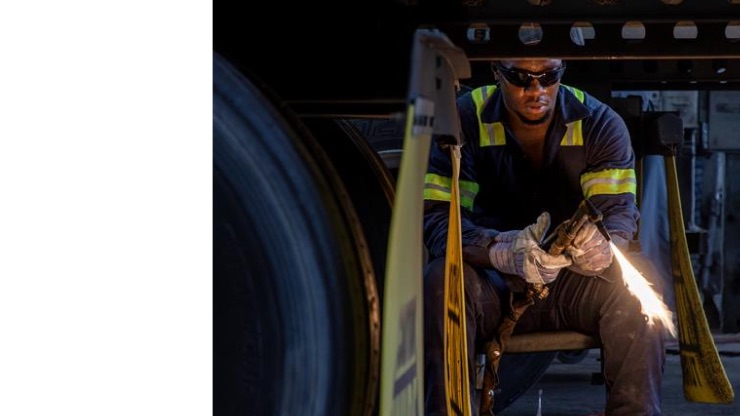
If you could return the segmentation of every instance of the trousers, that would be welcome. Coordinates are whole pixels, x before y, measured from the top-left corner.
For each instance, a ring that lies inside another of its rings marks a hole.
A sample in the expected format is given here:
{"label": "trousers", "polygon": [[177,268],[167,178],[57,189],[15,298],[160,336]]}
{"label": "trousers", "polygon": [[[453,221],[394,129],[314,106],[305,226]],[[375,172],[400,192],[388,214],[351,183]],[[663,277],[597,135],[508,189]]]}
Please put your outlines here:
{"label": "trousers", "polygon": [[[604,355],[604,374],[608,396],[605,412],[609,416],[661,416],[661,394],[665,349],[664,331],[660,323],[649,322],[642,313],[639,302],[628,290],[619,278],[588,277],[563,269],[555,282],[548,285],[551,294],[545,299],[538,299],[525,312],[515,326],[514,333],[523,333],[546,330],[574,330],[601,337]],[[447,416],[444,380],[444,352],[443,337],[445,309],[444,290],[445,258],[437,258],[427,265],[424,275],[424,291],[425,407],[427,416]],[[508,287],[501,283],[506,280],[493,269],[476,269],[466,263],[464,267],[466,327],[470,391],[475,392],[475,357],[482,345],[492,339],[502,316],[502,308],[508,308]],[[478,414],[478,403],[472,398],[474,416]],[[507,275],[507,279],[522,279]]]}

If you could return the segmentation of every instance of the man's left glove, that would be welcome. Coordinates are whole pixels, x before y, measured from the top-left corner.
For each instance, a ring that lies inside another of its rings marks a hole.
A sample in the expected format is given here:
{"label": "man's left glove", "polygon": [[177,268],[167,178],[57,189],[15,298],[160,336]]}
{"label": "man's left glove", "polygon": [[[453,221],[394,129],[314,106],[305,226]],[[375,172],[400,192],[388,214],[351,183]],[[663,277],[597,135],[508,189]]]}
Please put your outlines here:
{"label": "man's left glove", "polygon": [[587,221],[577,232],[571,246],[564,251],[573,259],[573,263],[569,269],[579,274],[590,276],[598,275],[611,265],[613,256],[610,244],[600,232],[595,224]]}

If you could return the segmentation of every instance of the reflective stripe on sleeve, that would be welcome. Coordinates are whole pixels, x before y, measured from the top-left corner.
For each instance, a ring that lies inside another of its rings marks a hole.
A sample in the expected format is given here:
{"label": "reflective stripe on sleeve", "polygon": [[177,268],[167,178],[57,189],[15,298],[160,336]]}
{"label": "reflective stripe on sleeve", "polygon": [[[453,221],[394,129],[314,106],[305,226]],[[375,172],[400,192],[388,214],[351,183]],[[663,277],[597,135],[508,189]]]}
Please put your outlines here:
{"label": "reflective stripe on sleeve", "polygon": [[[431,173],[425,174],[425,182],[423,196],[424,200],[432,200],[449,202],[451,198],[451,178]],[[470,181],[460,180],[460,197],[461,205],[467,209],[472,210],[474,200],[479,190],[479,186],[476,182]]]}
{"label": "reflective stripe on sleeve", "polygon": [[585,199],[595,195],[610,195],[626,193],[636,194],[636,178],[634,169],[607,169],[602,171],[588,172],[581,175],[581,185]]}
{"label": "reflective stripe on sleeve", "polygon": [[445,201],[449,202],[451,197],[451,178],[431,173],[427,173],[425,176],[424,192],[423,193],[424,200],[432,200]]}
{"label": "reflective stripe on sleeve", "polygon": [[472,211],[474,201],[477,194],[479,190],[479,184],[475,182],[471,181],[460,180],[460,195],[461,205],[466,208]]}

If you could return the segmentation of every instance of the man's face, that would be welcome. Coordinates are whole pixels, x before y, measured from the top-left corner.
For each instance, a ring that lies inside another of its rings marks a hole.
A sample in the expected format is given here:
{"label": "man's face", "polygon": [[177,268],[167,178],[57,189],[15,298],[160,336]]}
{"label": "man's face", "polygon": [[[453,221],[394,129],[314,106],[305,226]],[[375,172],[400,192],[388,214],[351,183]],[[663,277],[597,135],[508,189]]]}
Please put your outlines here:
{"label": "man's face", "polygon": [[565,67],[560,59],[528,59],[526,60],[516,60],[500,61],[495,64],[495,72],[503,93],[503,99],[507,109],[518,117],[524,123],[530,125],[538,125],[549,121],[554,109],[560,79]]}

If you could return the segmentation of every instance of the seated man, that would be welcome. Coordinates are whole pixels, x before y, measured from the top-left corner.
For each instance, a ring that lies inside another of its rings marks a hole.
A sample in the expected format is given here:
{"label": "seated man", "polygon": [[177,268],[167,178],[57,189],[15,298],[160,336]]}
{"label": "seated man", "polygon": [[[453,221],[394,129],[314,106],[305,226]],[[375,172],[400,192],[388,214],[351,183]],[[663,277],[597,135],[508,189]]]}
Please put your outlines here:
{"label": "seated man", "polygon": [[[635,238],[639,215],[635,201],[636,182],[634,168],[635,158],[625,123],[610,107],[582,91],[559,84],[566,65],[559,59],[531,59],[494,62],[492,66],[497,83],[470,91],[457,99],[463,136],[460,182],[468,352],[471,392],[475,389],[473,361],[482,344],[493,339],[502,316],[508,308],[509,291],[526,283],[547,285],[550,294],[529,307],[514,328],[519,332],[570,329],[600,336],[605,354],[604,373],[609,392],[606,414],[612,416],[660,416],[662,369],[665,357],[662,325],[647,322],[638,303],[611,267],[613,258],[609,243],[591,222],[584,225],[564,254],[550,255],[540,246],[549,228],[570,218],[585,198],[603,213],[603,223],[616,244],[625,246]],[[444,263],[451,183],[450,152],[436,143],[432,145],[425,188],[424,238],[431,258],[425,274],[425,384],[427,415],[447,415],[444,384]],[[472,400],[475,415],[479,404]]]}

